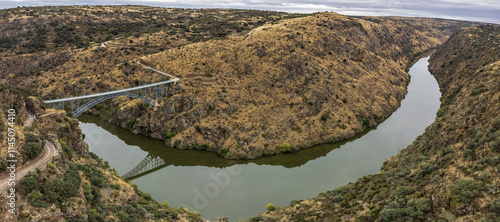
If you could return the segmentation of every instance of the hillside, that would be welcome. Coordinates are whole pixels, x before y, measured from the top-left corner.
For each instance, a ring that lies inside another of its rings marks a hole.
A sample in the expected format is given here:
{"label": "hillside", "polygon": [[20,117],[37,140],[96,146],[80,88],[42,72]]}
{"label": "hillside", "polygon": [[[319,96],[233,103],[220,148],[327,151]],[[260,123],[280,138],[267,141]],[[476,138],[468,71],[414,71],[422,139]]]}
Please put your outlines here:
{"label": "hillside", "polygon": [[[222,156],[233,159],[247,159],[284,152],[293,152],[318,144],[345,140],[383,121],[398,107],[405,94],[409,78],[405,71],[416,56],[440,44],[453,32],[462,27],[477,24],[468,22],[418,18],[348,17],[332,13],[322,13],[310,16],[266,11],[220,9],[194,10],[172,9],[141,6],[74,6],[70,7],[41,7],[0,10],[0,15],[4,22],[0,29],[4,30],[0,37],[1,46],[0,75],[14,86],[46,99],[88,94],[136,86],[160,81],[166,78],[138,65],[137,60],[178,76],[182,79],[167,98],[154,108],[143,105],[141,101],[119,98],[103,102],[90,112],[138,133],[165,140],[169,145],[183,149],[200,149],[218,152]],[[21,24],[26,28],[21,31],[14,28]],[[32,41],[42,41],[46,44],[36,44]],[[41,33],[32,38],[30,33]]]}
{"label": "hillside", "polygon": [[[253,28],[271,21],[304,15],[266,11],[227,9],[181,9],[140,6],[67,6],[62,7],[44,6],[0,10],[0,77],[6,79],[12,85],[44,98],[54,98],[93,93],[139,85],[157,81],[161,78],[150,73],[135,64],[135,59],[145,55],[193,43],[249,31]],[[105,42],[116,47],[106,47]]]}
{"label": "hillside", "polygon": [[183,149],[200,149],[218,152],[222,157],[234,159],[248,159],[285,152],[293,152],[322,143],[332,143],[350,138],[369,127],[375,126],[386,118],[399,106],[399,102],[404,98],[409,77],[405,70],[415,57],[440,44],[454,31],[472,23],[438,20],[370,17],[370,19],[353,18],[333,13],[321,13],[310,16],[277,21],[255,29],[251,35],[231,36],[221,40],[213,40],[188,45],[147,56],[142,59],[145,63],[182,78],[174,89],[171,96],[160,103],[160,107],[142,109],[140,104],[129,104],[119,110],[113,108],[116,104],[95,112],[105,119],[131,129],[135,132],[166,140],[169,145]]}
{"label": "hillside", "polygon": [[[7,109],[14,108],[17,113],[15,123],[18,164],[16,170],[20,169],[24,163],[36,158],[42,151],[41,147],[48,141],[56,144],[58,153],[52,158],[52,162],[41,168],[31,171],[22,179],[16,183],[15,202],[16,206],[13,214],[9,212],[10,208],[8,204],[3,204],[0,208],[0,217],[2,221],[75,221],[108,221],[112,219],[122,221],[154,221],[159,219],[173,221],[201,221],[199,214],[190,212],[186,209],[176,209],[168,207],[167,203],[159,204],[148,194],[142,192],[134,185],[124,180],[117,175],[113,168],[95,154],[88,152],[88,145],[82,141],[84,136],[81,132],[77,120],[67,117],[63,111],[39,119],[31,126],[23,129],[22,123],[26,118],[25,108],[44,115],[43,103],[35,98],[25,98],[15,90],[5,85],[0,85],[0,94],[2,111],[0,123],[1,146],[7,147],[6,141],[7,121],[5,114]],[[5,148],[0,155],[0,173],[1,179],[8,175],[6,160],[7,150]],[[4,203],[9,203],[8,192],[3,190],[0,200]]]}
{"label": "hillside", "polygon": [[321,194],[317,197],[303,201],[292,201],[290,206],[278,209],[254,217],[250,221],[421,221],[429,220],[444,221],[500,221],[500,79],[500,26],[482,26],[464,29],[453,35],[432,55],[429,68],[439,83],[442,93],[442,103],[435,122],[407,148],[385,162],[379,174],[365,176],[354,183]]}

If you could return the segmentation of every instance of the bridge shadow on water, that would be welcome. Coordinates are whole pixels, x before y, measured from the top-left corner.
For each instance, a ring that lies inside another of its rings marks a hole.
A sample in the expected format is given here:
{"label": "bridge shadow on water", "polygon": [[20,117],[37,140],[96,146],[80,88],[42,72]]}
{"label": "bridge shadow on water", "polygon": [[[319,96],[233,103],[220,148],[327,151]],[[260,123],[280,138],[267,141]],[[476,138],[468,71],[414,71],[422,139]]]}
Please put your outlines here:
{"label": "bridge shadow on water", "polygon": [[78,118],[81,122],[88,123],[93,123],[116,136],[130,146],[136,146],[149,154],[133,169],[124,175],[125,178],[132,180],[143,176],[161,169],[167,166],[201,166],[223,168],[239,164],[246,164],[253,163],[259,165],[263,165],[282,166],[286,168],[292,168],[301,166],[312,160],[325,156],[331,151],[338,148],[363,136],[376,128],[372,128],[367,130],[353,138],[340,142],[332,144],[323,144],[302,150],[296,153],[289,153],[271,156],[265,156],[252,160],[231,160],[225,159],[219,156],[214,152],[198,150],[183,150],[170,147],[165,144],[164,141],[141,135],[134,134],[128,130],[116,125],[103,120],[101,118],[87,114],[83,114]]}

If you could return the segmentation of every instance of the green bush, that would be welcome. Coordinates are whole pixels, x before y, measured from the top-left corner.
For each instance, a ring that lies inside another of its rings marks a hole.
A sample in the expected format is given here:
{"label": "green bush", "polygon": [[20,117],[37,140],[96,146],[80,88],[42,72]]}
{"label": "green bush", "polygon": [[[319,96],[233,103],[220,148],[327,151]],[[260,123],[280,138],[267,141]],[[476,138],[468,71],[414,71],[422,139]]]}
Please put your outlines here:
{"label": "green bush", "polygon": [[404,199],[400,197],[396,197],[390,202],[384,206],[380,213],[380,221],[405,221],[424,220],[424,214],[431,211],[431,207],[430,200],[426,198],[414,199],[407,202],[406,204]]}
{"label": "green bush", "polygon": [[41,152],[42,151],[42,147],[37,143],[31,143],[31,142],[23,145],[21,149],[21,153],[29,160],[36,158]]}
{"label": "green bush", "polygon": [[43,195],[38,191],[36,192],[35,192],[29,197],[29,201],[32,206],[39,207],[46,207],[50,206],[50,204],[43,202]]}
{"label": "green bush", "polygon": [[500,153],[500,138],[496,138],[496,140],[492,142],[491,143],[490,145],[493,151],[498,153],[499,151]]}
{"label": "green bush", "polygon": [[490,213],[490,217],[491,221],[500,221],[500,198],[499,198],[494,199],[494,200],[487,204],[488,209]]}
{"label": "green bush", "polygon": [[443,117],[448,109],[446,108],[439,108],[436,115],[438,116],[436,117]]}
{"label": "green bush", "polygon": [[264,221],[266,218],[262,215],[258,215],[254,217],[252,217],[248,220],[251,222],[257,222]]}
{"label": "green bush", "polygon": [[364,117],[362,121],[363,126],[368,127],[366,128],[370,127],[370,120],[366,117]]}
{"label": "green bush", "polygon": [[488,204],[489,211],[492,213],[495,213],[500,215],[500,198],[497,198],[495,199],[489,203]]}
{"label": "green bush", "polygon": [[38,143],[40,140],[38,136],[34,134],[30,133],[28,133],[27,135],[26,133],[25,139],[28,144],[28,142],[33,143]]}
{"label": "green bush", "polygon": [[21,187],[20,189],[21,193],[26,194],[28,194],[37,189],[38,187],[37,179],[38,175],[36,171],[29,171],[26,176],[21,179]]}
{"label": "green bush", "polygon": [[483,92],[488,91],[488,89],[483,83],[479,83],[481,84],[476,85],[472,90],[470,95],[473,96],[479,95],[480,94]]}
{"label": "green bush", "polygon": [[269,212],[277,210],[276,209],[276,208],[272,203],[268,203],[266,206],[266,210]]}
{"label": "green bush", "polygon": [[103,221],[103,219],[99,213],[98,213],[96,209],[91,209],[87,211],[88,219],[90,221]]}
{"label": "green bush", "polygon": [[84,195],[87,202],[91,204],[92,207],[100,207],[101,205],[100,201],[101,197],[101,194],[99,190],[92,186],[87,184],[84,184]]}
{"label": "green bush", "polygon": [[324,121],[325,121],[329,118],[329,114],[327,113],[323,113],[321,116],[321,120]]}
{"label": "green bush", "polygon": [[0,172],[2,172],[6,170],[8,165],[7,161],[3,159],[0,159]]}
{"label": "green bush", "polygon": [[78,169],[83,171],[85,175],[91,183],[93,185],[101,188],[107,185],[107,181],[102,172],[98,170],[94,167],[90,165],[86,164],[84,165],[78,165]]}
{"label": "green bush", "polygon": [[451,191],[451,197],[459,202],[468,203],[472,202],[479,194],[483,186],[483,184],[481,181],[477,181],[473,179],[458,179],[449,187]]}
{"label": "green bush", "polygon": [[282,152],[289,152],[291,151],[290,144],[285,142],[283,142],[280,146],[281,153]]}
{"label": "green bush", "polygon": [[218,154],[223,157],[227,155],[228,151],[226,148],[222,148],[218,150]]}
{"label": "green bush", "polygon": [[67,198],[75,196],[78,194],[79,186],[80,188],[81,179],[77,170],[72,166],[71,166],[69,170],[66,172],[64,180],[58,180],[60,179],[52,180],[47,180],[43,185],[41,190],[43,195],[44,200],[50,203],[61,203],[67,200]]}
{"label": "green bush", "polygon": [[127,121],[127,123],[126,124],[128,129],[133,130],[133,128],[136,122],[135,120],[130,120],[132,121]]}
{"label": "green bush", "polygon": [[165,130],[164,134],[164,138],[167,140],[171,139],[173,137],[178,134],[177,130],[173,130],[170,132],[167,130]]}

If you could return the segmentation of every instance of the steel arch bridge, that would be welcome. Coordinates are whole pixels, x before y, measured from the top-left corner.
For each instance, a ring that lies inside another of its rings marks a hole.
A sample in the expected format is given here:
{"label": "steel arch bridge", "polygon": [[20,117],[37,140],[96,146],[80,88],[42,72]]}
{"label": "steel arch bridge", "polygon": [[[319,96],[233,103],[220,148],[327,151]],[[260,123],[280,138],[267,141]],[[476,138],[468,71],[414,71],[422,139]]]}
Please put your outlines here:
{"label": "steel arch bridge", "polygon": [[103,101],[114,98],[124,96],[140,99],[152,106],[156,106],[155,100],[162,99],[164,94],[168,93],[168,88],[178,80],[176,79],[170,80],[146,85],[117,90],[94,94],[59,99],[47,100],[44,102],[53,108],[58,109],[56,108],[62,109],[67,108],[71,110],[73,117],[77,117],[90,108],[95,105]]}

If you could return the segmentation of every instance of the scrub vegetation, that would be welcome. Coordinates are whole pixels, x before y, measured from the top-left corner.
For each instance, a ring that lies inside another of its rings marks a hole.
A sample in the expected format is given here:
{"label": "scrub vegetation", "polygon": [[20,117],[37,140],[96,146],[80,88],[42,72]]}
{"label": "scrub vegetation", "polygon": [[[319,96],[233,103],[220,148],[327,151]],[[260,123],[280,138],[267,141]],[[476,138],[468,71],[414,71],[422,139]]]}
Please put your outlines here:
{"label": "scrub vegetation", "polygon": [[500,28],[496,26],[482,26],[463,29],[450,37],[432,56],[430,62],[430,71],[436,78],[442,91],[441,106],[444,111],[431,126],[408,147],[395,156],[387,160],[379,173],[361,178],[356,181],[336,189],[322,193],[317,197],[303,201],[296,201],[289,207],[276,207],[275,211],[261,214],[249,221],[411,221],[425,221],[429,220],[446,221],[498,221],[500,217],[499,205],[500,201],[500,150],[498,146],[500,139],[500,50]]}

